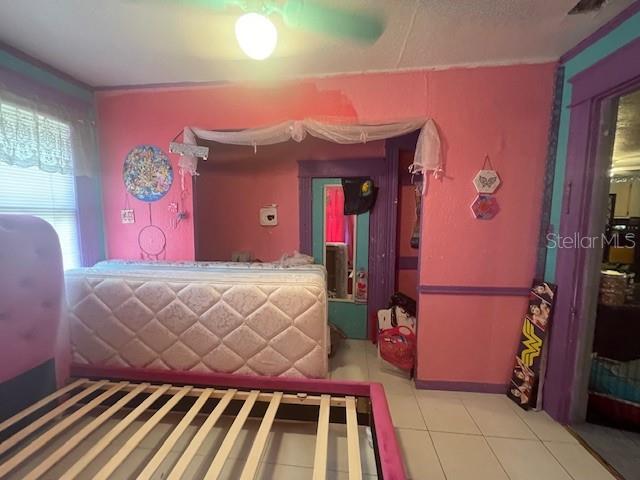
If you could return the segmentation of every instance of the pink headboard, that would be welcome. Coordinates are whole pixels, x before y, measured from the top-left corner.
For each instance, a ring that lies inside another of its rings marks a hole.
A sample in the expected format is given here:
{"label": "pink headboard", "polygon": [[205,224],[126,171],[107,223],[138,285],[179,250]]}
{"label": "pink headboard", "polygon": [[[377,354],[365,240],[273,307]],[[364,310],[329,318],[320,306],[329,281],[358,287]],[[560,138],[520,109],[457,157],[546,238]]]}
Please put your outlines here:
{"label": "pink headboard", "polygon": [[[59,343],[61,309],[63,298],[63,273],[61,251],[56,233],[49,224],[35,217],[18,215],[0,215],[0,383],[11,379],[55,357],[57,352],[63,352],[65,342]],[[62,381],[63,371],[64,362],[57,366],[58,382]]]}

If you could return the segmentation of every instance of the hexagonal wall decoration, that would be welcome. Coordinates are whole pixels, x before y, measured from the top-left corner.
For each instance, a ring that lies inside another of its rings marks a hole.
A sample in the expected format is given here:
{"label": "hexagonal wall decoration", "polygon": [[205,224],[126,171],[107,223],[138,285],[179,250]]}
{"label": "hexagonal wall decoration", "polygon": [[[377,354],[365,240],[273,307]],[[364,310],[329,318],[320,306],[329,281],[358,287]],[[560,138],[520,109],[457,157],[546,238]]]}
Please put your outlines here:
{"label": "hexagonal wall decoration", "polygon": [[483,170],[485,169],[479,171],[473,180],[475,186],[478,193],[485,194],[490,194],[496,191],[501,182],[499,176],[495,170]]}
{"label": "hexagonal wall decoration", "polygon": [[497,200],[493,195],[485,194],[479,194],[471,205],[471,209],[475,218],[481,220],[489,220],[495,217],[499,211],[499,206]]}

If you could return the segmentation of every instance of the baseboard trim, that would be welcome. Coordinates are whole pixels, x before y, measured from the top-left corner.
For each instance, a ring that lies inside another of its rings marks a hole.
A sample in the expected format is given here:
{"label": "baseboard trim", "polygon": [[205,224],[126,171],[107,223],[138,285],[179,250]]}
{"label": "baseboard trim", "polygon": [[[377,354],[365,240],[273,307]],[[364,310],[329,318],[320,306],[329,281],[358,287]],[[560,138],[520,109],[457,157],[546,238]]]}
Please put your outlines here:
{"label": "baseboard trim", "polygon": [[421,380],[415,379],[415,385],[416,389],[435,390],[458,391],[485,393],[501,393],[506,394],[508,386],[507,384],[497,384],[474,382],[439,381],[425,380]]}

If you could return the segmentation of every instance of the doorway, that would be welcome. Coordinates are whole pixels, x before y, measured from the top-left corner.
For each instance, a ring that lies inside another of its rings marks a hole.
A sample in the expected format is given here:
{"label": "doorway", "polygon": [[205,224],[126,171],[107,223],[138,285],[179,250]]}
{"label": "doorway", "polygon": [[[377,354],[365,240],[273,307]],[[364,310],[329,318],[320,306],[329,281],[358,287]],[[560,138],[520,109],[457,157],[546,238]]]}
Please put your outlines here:
{"label": "doorway", "polygon": [[373,157],[357,159],[351,158],[319,161],[303,160],[298,162],[300,219],[299,223],[300,252],[314,256],[313,235],[314,224],[322,226],[322,217],[314,223],[313,218],[313,181],[328,179],[335,183],[336,179],[360,177],[368,177],[378,189],[375,202],[369,213],[368,258],[368,266],[366,270],[367,284],[366,316],[364,333],[359,327],[357,338],[375,338],[377,323],[374,313],[387,306],[395,287],[395,276],[396,244],[395,240],[398,169],[397,159],[389,157]]}
{"label": "doorway", "polygon": [[640,355],[640,291],[637,280],[640,274],[640,88],[623,94],[604,99],[601,105],[599,137],[597,144],[595,171],[590,209],[589,236],[581,238],[579,247],[584,251],[584,270],[581,308],[587,325],[585,345],[589,345],[577,369],[582,390],[575,408],[576,420],[571,428],[610,465],[625,478],[640,478]]}
{"label": "doorway", "polygon": [[312,182],[312,218],[313,256],[317,264],[324,264],[327,271],[327,287],[329,299],[329,322],[341,329],[349,338],[366,339],[368,334],[367,315],[367,298],[366,289],[369,260],[369,211],[356,215],[344,215],[345,198],[341,178],[314,178]]}
{"label": "doorway", "polygon": [[[556,221],[557,228],[549,234],[565,238],[588,238],[602,233],[606,212],[603,204],[598,202],[602,211],[599,224],[595,223],[592,209],[593,199],[608,196],[607,165],[602,159],[607,142],[599,135],[607,124],[602,122],[605,110],[613,112],[611,100],[635,91],[640,87],[640,64],[636,60],[640,54],[640,38],[611,53],[590,67],[567,79],[571,86],[566,92],[570,118],[568,128],[559,133],[567,135],[558,154],[567,159],[562,167],[563,175],[559,180],[561,187],[553,194],[562,200]],[[557,420],[565,424],[583,421],[586,415],[586,395],[589,376],[585,374],[584,362],[589,362],[593,344],[595,315],[593,295],[589,296],[589,282],[598,284],[600,257],[591,255],[593,248],[556,248],[555,282],[558,286],[557,302],[550,337],[544,392],[544,409]]]}

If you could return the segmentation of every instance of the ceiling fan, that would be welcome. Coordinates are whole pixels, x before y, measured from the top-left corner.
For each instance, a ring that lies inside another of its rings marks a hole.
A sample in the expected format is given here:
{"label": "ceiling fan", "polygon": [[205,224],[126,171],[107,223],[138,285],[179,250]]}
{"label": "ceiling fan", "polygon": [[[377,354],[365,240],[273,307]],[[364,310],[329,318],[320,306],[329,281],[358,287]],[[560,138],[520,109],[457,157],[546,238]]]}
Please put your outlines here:
{"label": "ceiling fan", "polygon": [[[164,0],[165,2],[199,7],[222,12],[232,12],[236,10],[243,13],[236,24],[236,35],[243,51],[252,58],[259,59],[267,58],[273,51],[277,42],[277,31],[268,17],[272,15],[279,15],[287,27],[319,33],[338,38],[366,44],[373,44],[384,33],[385,23],[384,18],[379,14],[330,5],[320,0]],[[257,55],[252,55],[247,49],[248,44],[254,44]]]}

